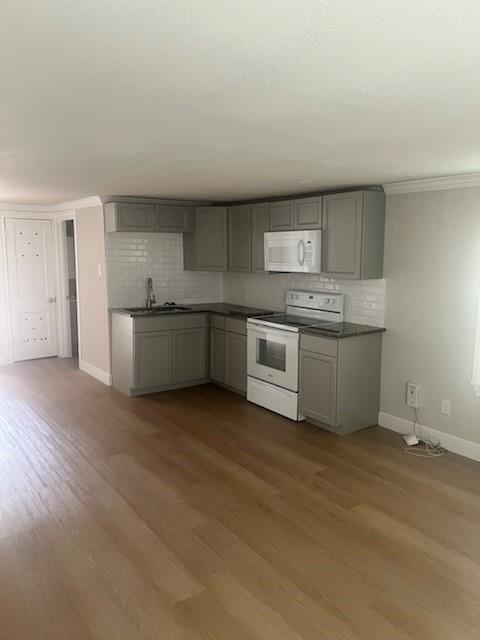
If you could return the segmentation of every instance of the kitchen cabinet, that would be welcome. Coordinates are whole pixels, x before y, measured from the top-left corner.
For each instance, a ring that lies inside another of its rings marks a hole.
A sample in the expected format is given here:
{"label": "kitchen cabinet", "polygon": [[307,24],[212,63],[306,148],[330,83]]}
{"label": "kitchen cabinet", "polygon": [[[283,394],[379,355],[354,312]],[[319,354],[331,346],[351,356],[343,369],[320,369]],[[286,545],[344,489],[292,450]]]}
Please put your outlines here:
{"label": "kitchen cabinet", "polygon": [[111,202],[104,205],[105,226],[106,232],[144,232],[153,233],[157,232],[180,233],[192,232],[193,226],[193,212],[192,208],[184,206],[156,204]]}
{"label": "kitchen cabinet", "polygon": [[192,208],[184,206],[166,205],[155,205],[155,229],[157,232],[170,233],[185,233],[193,231],[193,220],[194,212]]}
{"label": "kitchen cabinet", "polygon": [[247,337],[246,320],[237,318],[225,317],[212,314],[210,318],[210,379],[240,393],[245,394],[247,383]]}
{"label": "kitchen cabinet", "polygon": [[193,220],[193,232],[184,234],[184,269],[189,270],[220,271],[226,271],[228,267],[227,256],[227,207],[199,207],[195,209]]}
{"label": "kitchen cabinet", "polygon": [[312,197],[310,198],[298,199],[294,201],[294,229],[322,229],[322,197]]}
{"label": "kitchen cabinet", "polygon": [[252,268],[252,205],[246,205],[228,206],[228,270],[239,272],[251,272]]}
{"label": "kitchen cabinet", "polygon": [[294,229],[295,215],[295,209],[294,200],[284,200],[286,201],[271,202],[269,206],[269,227],[270,231],[282,231]]}
{"label": "kitchen cabinet", "polygon": [[247,336],[225,331],[225,385],[246,394],[247,382]]}
{"label": "kitchen cabinet", "polygon": [[176,314],[172,316],[156,316],[134,317],[119,313],[112,313],[112,385],[127,395],[138,395],[199,384],[208,382],[207,363],[207,314]]}
{"label": "kitchen cabinet", "polygon": [[383,260],[385,217],[385,196],[383,192],[371,191],[352,192],[324,195],[322,243],[322,273],[334,278],[358,279],[381,278],[383,274]]}
{"label": "kitchen cabinet", "polygon": [[173,382],[178,383],[204,379],[207,377],[206,344],[206,329],[203,327],[195,327],[186,329],[180,329],[173,331]]}
{"label": "kitchen cabinet", "polygon": [[215,328],[210,328],[210,372],[209,374],[212,381],[222,384],[225,382],[225,334],[224,330]]}
{"label": "kitchen cabinet", "polygon": [[308,421],[341,435],[347,434],[358,429],[377,424],[379,410],[382,333],[372,333],[337,340],[303,333],[300,337],[299,375],[299,409]]}
{"label": "kitchen cabinet", "polygon": [[108,232],[153,232],[156,230],[155,225],[155,209],[153,204],[131,203],[121,203],[111,202],[104,205],[105,229]]}
{"label": "kitchen cabinet", "polygon": [[147,333],[135,335],[134,340],[134,386],[137,388],[157,387],[167,385],[172,381],[172,333],[168,331],[156,331]]}
{"label": "kitchen cabinet", "polygon": [[320,229],[322,226],[322,196],[316,196],[314,197],[288,200],[270,203],[270,222],[269,227],[270,231],[283,231],[301,229]]}
{"label": "kitchen cabinet", "polygon": [[269,231],[269,207],[268,203],[252,204],[252,272],[259,273],[265,273],[264,256],[264,234]]}

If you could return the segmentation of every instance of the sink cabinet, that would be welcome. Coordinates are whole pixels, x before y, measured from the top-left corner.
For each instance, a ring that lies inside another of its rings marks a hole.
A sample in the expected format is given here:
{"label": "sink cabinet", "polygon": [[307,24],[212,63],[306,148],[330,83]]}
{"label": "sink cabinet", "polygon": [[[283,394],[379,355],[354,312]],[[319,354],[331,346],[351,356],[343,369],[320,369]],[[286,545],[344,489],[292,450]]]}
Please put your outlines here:
{"label": "sink cabinet", "polygon": [[112,313],[112,385],[127,395],[138,395],[204,383],[208,381],[207,364],[207,314],[192,314],[169,316],[128,317],[127,315]]}

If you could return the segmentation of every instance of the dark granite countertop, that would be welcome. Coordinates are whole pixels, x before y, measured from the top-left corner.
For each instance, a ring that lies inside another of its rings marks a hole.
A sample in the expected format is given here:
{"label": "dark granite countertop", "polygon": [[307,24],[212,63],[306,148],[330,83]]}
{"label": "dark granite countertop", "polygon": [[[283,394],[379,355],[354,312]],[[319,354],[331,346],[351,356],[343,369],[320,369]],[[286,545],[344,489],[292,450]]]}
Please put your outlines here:
{"label": "dark granite countertop", "polygon": [[204,312],[205,313],[212,313],[225,316],[241,318],[246,318],[255,316],[268,315],[275,313],[272,311],[225,303],[210,303],[192,304],[187,303],[177,305],[189,308],[186,310],[176,309],[172,311],[163,311],[158,307],[154,308],[151,314],[144,311],[137,312],[128,310],[124,308],[113,308],[108,311],[115,313],[132,317],[145,317],[187,314]]}
{"label": "dark granite countertop", "polygon": [[384,332],[385,328],[346,322],[342,322],[340,323],[326,323],[317,327],[309,327],[301,330],[301,334],[308,335],[320,336],[335,339],[340,339],[368,334],[375,333]]}

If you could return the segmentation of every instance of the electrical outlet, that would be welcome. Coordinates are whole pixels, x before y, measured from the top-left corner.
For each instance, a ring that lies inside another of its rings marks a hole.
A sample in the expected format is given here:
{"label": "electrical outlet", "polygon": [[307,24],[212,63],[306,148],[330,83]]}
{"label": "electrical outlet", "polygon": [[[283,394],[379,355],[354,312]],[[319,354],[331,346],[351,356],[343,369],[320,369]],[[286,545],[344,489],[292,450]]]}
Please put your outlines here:
{"label": "electrical outlet", "polygon": [[407,386],[406,401],[407,405],[413,408],[418,408],[421,406],[420,397],[420,391],[421,389],[420,384],[409,382],[408,381]]}
{"label": "electrical outlet", "polygon": [[443,398],[442,397],[441,404],[441,413],[445,415],[451,415],[451,400]]}

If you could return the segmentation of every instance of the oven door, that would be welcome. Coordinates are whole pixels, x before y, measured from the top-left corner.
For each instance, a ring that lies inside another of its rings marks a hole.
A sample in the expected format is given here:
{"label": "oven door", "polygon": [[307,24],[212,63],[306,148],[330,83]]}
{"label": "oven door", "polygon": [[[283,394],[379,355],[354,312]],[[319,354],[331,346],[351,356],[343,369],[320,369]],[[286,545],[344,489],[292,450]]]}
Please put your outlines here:
{"label": "oven door", "polygon": [[299,333],[257,325],[249,323],[247,329],[247,363],[248,375],[296,392],[298,391],[298,363]]}

